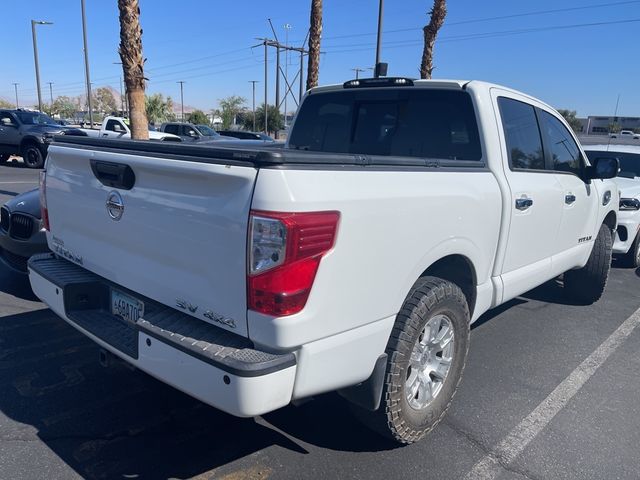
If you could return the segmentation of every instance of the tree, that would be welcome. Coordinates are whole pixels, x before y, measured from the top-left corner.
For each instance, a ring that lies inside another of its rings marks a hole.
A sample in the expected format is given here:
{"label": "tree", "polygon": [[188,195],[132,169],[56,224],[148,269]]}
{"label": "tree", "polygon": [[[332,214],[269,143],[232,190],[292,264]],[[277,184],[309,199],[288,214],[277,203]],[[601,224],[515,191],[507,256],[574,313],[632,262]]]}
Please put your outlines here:
{"label": "tree", "polygon": [[131,135],[133,139],[139,139],[148,140],[148,122],[146,114],[144,64],[142,44],[142,30],[139,20],[140,15],[139,0],[118,0],[120,31],[120,39],[119,52],[122,64],[130,112],[130,121]]}
{"label": "tree", "polygon": [[[224,130],[228,129],[233,123],[236,116],[246,101],[244,97],[234,95],[229,97],[218,100],[221,110],[222,125]],[[270,109],[268,113],[270,114]]]}
{"label": "tree", "polygon": [[75,115],[76,111],[76,104],[72,98],[67,96],[58,96],[54,101],[51,107],[51,114],[58,115],[62,118],[71,118]]}
{"label": "tree", "polygon": [[92,94],[92,109],[98,112],[109,114],[113,112],[118,110],[117,103],[115,97],[110,89],[106,87],[102,87],[95,90]]}
{"label": "tree", "polygon": [[322,23],[323,7],[322,0],[311,0],[310,27],[308,48],[309,52],[308,61],[307,82],[306,87],[308,90],[318,85],[320,56],[320,46],[322,30]]}
{"label": "tree", "polygon": [[[268,132],[275,132],[282,129],[284,126],[284,118],[275,105],[268,105]],[[264,103],[256,109],[256,126],[261,128],[264,127],[265,121],[264,110],[265,112]],[[243,128],[246,130],[252,131],[253,127],[253,115],[245,115],[243,121]]]}
{"label": "tree", "polygon": [[0,98],[0,108],[7,109],[11,109],[15,107],[15,104],[9,102],[5,100]]}
{"label": "tree", "polygon": [[582,124],[580,120],[576,116],[576,111],[574,110],[562,109],[558,109],[558,113],[560,113],[571,127],[575,133],[580,133],[582,129]]}
{"label": "tree", "polygon": [[154,123],[160,123],[168,121],[172,121],[176,118],[173,112],[173,102],[171,97],[164,98],[162,94],[157,93],[145,97],[145,111],[148,121]]}
{"label": "tree", "polygon": [[208,118],[204,112],[200,110],[195,110],[190,114],[189,114],[187,118],[190,123],[198,125],[198,124],[202,124],[209,125],[209,122],[210,123]]}
{"label": "tree", "polygon": [[447,13],[446,4],[446,0],[434,0],[434,4],[429,14],[430,16],[430,21],[423,29],[424,45],[420,70],[420,77],[423,79],[432,79],[433,63],[433,52],[436,39],[439,30],[443,24]]}

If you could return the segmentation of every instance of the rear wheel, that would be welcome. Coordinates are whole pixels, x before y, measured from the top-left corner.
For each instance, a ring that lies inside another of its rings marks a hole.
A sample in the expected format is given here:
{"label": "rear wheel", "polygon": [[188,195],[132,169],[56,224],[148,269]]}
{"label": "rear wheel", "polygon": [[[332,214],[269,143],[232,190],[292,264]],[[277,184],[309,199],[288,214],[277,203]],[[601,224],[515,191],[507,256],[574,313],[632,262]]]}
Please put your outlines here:
{"label": "rear wheel", "polygon": [[599,300],[605,289],[611,266],[613,240],[611,231],[604,223],[600,228],[591,253],[586,265],[579,269],[567,271],[564,275],[564,287],[568,295],[573,299],[584,304],[591,304]]}
{"label": "rear wheel", "polygon": [[357,408],[357,416],[370,428],[402,444],[409,444],[421,439],[441,421],[451,402],[459,384],[466,360],[469,342],[469,312],[466,299],[460,288],[448,281],[433,277],[424,277],[417,282],[398,315],[386,351],[388,358],[380,408],[375,413]]}
{"label": "rear wheel", "polygon": [[628,252],[621,257],[622,260],[625,265],[631,268],[638,268],[640,265],[640,233],[638,233],[635,238]]}
{"label": "rear wheel", "polygon": [[44,154],[38,145],[34,143],[30,143],[25,145],[22,149],[22,155],[23,161],[27,167],[36,169],[43,168],[44,164],[45,158]]}

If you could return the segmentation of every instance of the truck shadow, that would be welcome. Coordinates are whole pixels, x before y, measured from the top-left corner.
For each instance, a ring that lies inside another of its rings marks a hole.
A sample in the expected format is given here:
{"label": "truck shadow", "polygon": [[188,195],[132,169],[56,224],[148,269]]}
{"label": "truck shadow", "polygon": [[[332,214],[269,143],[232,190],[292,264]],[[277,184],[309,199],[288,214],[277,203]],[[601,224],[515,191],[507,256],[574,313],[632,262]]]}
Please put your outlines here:
{"label": "truck shadow", "polygon": [[0,291],[7,293],[21,299],[32,301],[39,301],[32,291],[29,283],[28,276],[16,272],[12,270],[1,261],[0,262]]}
{"label": "truck shadow", "polygon": [[276,446],[301,454],[309,453],[305,443],[347,451],[378,451],[395,447],[362,427],[351,415],[346,403],[336,395],[328,395],[297,408],[291,406],[257,419],[238,419],[208,406],[161,383],[141,372],[132,370],[119,361],[105,369],[98,364],[98,347],[47,309],[0,317],[0,412],[11,420],[3,428],[3,438],[24,437],[25,425],[33,426],[32,440],[42,442],[82,478],[188,478],[208,472],[269,447]]}

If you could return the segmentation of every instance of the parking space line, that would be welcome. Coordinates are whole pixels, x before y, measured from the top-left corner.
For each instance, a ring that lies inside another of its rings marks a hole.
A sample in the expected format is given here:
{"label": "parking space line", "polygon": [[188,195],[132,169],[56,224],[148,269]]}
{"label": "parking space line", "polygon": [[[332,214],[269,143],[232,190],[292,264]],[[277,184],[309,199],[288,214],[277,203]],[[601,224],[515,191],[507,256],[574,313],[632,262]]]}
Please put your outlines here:
{"label": "parking space line", "polygon": [[474,466],[465,477],[465,480],[487,480],[494,479],[500,472],[502,467],[508,466],[568,403],[609,357],[624,341],[640,323],[640,307],[626,320],[564,380],[525,418],[494,448],[478,462]]}

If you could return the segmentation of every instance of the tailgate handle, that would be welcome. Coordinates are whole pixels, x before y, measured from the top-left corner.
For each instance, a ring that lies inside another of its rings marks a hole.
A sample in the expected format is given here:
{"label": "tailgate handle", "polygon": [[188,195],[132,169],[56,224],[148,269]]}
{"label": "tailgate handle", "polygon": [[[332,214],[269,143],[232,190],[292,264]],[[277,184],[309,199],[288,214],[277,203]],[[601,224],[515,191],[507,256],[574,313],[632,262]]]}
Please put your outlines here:
{"label": "tailgate handle", "polygon": [[135,184],[135,174],[129,165],[95,160],[91,160],[91,167],[95,177],[105,186],[126,190],[131,190]]}

